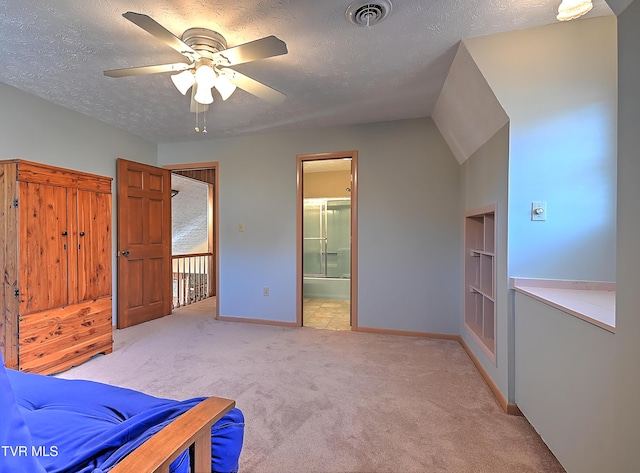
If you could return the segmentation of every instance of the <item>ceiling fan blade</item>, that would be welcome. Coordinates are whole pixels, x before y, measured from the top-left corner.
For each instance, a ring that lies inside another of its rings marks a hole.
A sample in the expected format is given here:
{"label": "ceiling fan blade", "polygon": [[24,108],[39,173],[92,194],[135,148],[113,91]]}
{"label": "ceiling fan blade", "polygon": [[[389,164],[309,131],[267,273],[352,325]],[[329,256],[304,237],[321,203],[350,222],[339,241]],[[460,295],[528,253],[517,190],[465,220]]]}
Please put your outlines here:
{"label": "ceiling fan blade", "polygon": [[165,43],[170,47],[193,61],[201,58],[200,54],[193,49],[157,22],[150,17],[146,15],[133,12],[127,12],[122,15],[124,17],[149,33]]}
{"label": "ceiling fan blade", "polygon": [[262,83],[231,69],[223,68],[225,75],[231,83],[251,94],[266,101],[276,104],[280,104],[284,102],[286,98],[286,95]]}
{"label": "ceiling fan blade", "polygon": [[167,72],[177,72],[189,69],[191,66],[185,63],[176,63],[172,64],[168,64],[144,66],[104,71],[105,76],[116,78],[130,76],[134,76]]}
{"label": "ceiling fan blade", "polygon": [[218,58],[223,58],[225,66],[231,66],[261,59],[287,54],[288,50],[286,44],[275,36],[270,36],[243,44],[214,53],[213,57],[214,61]]}

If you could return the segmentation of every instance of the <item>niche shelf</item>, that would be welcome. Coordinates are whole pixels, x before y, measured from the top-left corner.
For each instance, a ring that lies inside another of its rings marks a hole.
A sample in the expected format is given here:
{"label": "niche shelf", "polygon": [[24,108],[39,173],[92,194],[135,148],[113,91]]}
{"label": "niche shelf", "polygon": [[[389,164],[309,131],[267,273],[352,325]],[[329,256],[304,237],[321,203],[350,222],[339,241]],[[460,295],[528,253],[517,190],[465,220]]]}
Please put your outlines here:
{"label": "niche shelf", "polygon": [[464,317],[465,327],[493,363],[495,363],[495,341],[496,337],[495,306],[495,223],[496,205],[492,204],[481,208],[465,212],[464,231]]}

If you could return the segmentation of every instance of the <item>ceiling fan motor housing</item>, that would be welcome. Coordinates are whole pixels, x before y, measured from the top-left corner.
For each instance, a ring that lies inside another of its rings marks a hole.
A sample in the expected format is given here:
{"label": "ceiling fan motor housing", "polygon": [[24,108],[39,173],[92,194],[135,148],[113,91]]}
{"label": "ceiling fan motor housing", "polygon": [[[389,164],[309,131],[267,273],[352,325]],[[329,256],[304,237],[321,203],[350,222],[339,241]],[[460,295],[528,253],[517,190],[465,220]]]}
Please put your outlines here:
{"label": "ceiling fan motor housing", "polygon": [[203,57],[211,61],[214,53],[226,50],[227,48],[227,43],[225,38],[220,34],[214,31],[204,28],[190,28],[184,32],[181,39],[186,44],[196,51]]}

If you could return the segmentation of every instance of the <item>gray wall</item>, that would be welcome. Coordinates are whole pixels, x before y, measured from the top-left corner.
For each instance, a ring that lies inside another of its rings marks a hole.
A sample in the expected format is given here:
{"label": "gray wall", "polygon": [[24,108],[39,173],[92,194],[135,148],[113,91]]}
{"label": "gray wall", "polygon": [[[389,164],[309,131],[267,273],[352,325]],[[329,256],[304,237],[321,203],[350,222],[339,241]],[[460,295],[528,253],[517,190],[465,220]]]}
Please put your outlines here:
{"label": "gray wall", "polygon": [[478,67],[463,41],[459,45],[457,51],[435,105],[432,115],[433,119],[453,153],[461,164],[510,120],[484,76]]}
{"label": "gray wall", "polygon": [[[3,144],[3,159],[21,158],[108,176],[115,177],[115,159],[119,157],[150,164],[220,160],[221,314],[278,321],[295,321],[295,244],[296,154],[358,149],[360,153],[359,195],[360,275],[359,300],[360,326],[377,328],[459,334],[460,237],[459,170],[455,159],[430,118],[279,135],[268,135],[166,145],[157,146],[128,133],[0,83],[0,138]],[[272,289],[269,298],[261,295],[265,284]],[[245,233],[237,233],[237,223],[245,223]],[[115,251],[115,211],[114,207],[114,255]],[[113,256],[114,286],[116,262]]]}
{"label": "gray wall", "polygon": [[519,293],[515,293],[515,398],[518,406],[569,473],[598,473],[620,471],[612,469],[613,427],[613,405],[611,401],[614,377],[614,355],[616,335]]}
{"label": "gray wall", "polygon": [[[457,334],[459,330],[461,267],[460,241],[459,166],[431,119],[417,119],[283,134],[261,135],[196,142],[159,145],[159,165],[208,161],[219,161],[220,251],[220,313],[224,316],[288,322],[295,322],[296,302],[296,155],[303,154],[358,150],[359,286],[358,298],[360,327]],[[270,286],[270,297],[263,297],[263,286]],[[237,232],[239,222],[244,224],[244,233]]]}
{"label": "gray wall", "polygon": [[[0,83],[0,141],[2,148],[0,160],[18,158],[106,176],[114,177],[112,189],[115,195],[115,187],[116,158],[121,157],[136,161],[155,165],[157,157],[157,145],[98,121]],[[114,196],[113,203],[113,285],[114,289],[113,306],[114,324],[116,315],[116,261],[115,257],[116,245],[116,217]]]}
{"label": "gray wall", "polygon": [[112,126],[20,91],[10,86],[0,83],[0,141],[2,145],[1,159],[10,159],[19,158],[101,175],[115,177],[116,166],[115,159],[119,157],[150,164],[156,164],[157,146],[152,143]]}
{"label": "gray wall", "polygon": [[[610,17],[584,20],[464,41],[510,118],[508,222],[508,276],[614,281],[616,264],[616,143],[617,105],[616,20]],[[569,473],[610,471],[613,445],[612,405],[608,403],[613,381],[613,353],[616,336],[521,295],[511,296],[506,330],[498,334],[498,346],[510,345],[508,376],[509,399],[517,404]],[[530,207],[533,200],[548,201],[547,222],[530,222]],[[504,368],[489,372],[502,389],[505,381]]]}
{"label": "gray wall", "polygon": [[[462,337],[507,399],[508,395],[508,368],[512,358],[509,347],[508,293],[509,289],[507,270],[508,191],[509,145],[509,127],[507,123],[462,164],[461,192],[465,211],[481,207],[493,203],[497,204],[496,220],[495,279],[496,283],[495,292],[496,326],[497,335],[496,342],[496,364],[493,364],[465,329],[461,331]],[[461,284],[458,297],[463,298],[463,286]],[[459,254],[463,253],[462,246]],[[464,319],[462,315],[461,325]]]}
{"label": "gray wall", "polygon": [[613,472],[621,473],[632,473],[640,470],[640,449],[638,445],[638,431],[640,424],[640,378],[639,374],[640,352],[640,256],[638,249],[640,230],[640,118],[640,62],[639,58],[640,44],[640,2],[636,0],[619,16],[618,28],[619,80],[618,185],[617,279],[615,363],[611,368],[615,373],[615,381],[611,389],[610,401],[615,407],[614,425],[615,431],[614,441],[615,449]]}
{"label": "gray wall", "polygon": [[[548,26],[465,40],[467,47],[511,120],[509,215],[509,272],[511,276],[540,278],[615,281],[617,75],[616,46],[616,17],[610,16],[554,24]],[[530,217],[532,201],[547,201],[546,222],[532,222]]]}

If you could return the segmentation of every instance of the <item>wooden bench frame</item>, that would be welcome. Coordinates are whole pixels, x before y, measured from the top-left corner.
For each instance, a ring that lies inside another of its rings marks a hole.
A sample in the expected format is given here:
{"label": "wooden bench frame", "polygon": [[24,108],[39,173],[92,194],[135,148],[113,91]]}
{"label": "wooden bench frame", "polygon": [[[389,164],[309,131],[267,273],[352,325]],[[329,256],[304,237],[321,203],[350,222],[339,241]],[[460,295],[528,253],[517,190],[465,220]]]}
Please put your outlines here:
{"label": "wooden bench frame", "polygon": [[209,397],[180,416],[157,433],[128,455],[112,469],[110,473],[168,473],[170,464],[186,449],[192,448],[192,461],[194,465],[193,473],[211,473],[211,427],[225,414],[235,407],[235,401],[217,397]]}

